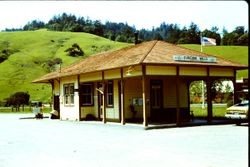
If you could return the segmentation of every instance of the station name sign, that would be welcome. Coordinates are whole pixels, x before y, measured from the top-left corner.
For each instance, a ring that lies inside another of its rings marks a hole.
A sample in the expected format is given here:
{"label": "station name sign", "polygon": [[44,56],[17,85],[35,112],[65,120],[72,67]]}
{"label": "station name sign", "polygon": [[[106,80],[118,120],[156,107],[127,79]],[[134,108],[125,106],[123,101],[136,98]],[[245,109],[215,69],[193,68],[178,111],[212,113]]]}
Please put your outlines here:
{"label": "station name sign", "polygon": [[173,58],[174,61],[179,61],[192,62],[196,62],[211,63],[216,63],[216,61],[217,61],[215,57],[204,57],[198,56],[182,55],[174,55]]}

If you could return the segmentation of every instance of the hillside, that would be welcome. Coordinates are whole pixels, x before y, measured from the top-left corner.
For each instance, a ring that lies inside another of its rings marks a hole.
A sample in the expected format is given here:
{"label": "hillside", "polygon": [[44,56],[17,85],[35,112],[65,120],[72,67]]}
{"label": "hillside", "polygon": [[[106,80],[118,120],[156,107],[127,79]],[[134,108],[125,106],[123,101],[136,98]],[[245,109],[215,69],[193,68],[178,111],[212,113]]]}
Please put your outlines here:
{"label": "hillside", "polygon": [[[0,101],[18,91],[28,91],[31,96],[31,100],[35,100],[50,101],[51,90],[51,86],[47,84],[32,84],[31,81],[47,73],[48,71],[44,65],[50,60],[57,58],[62,58],[62,66],[66,66],[81,59],[90,55],[109,50],[115,50],[129,45],[130,44],[111,41],[107,39],[90,34],[84,33],[60,32],[56,32],[44,30],[40,30],[36,31],[5,32],[0,32],[0,53],[7,49],[11,54],[8,59],[0,63]],[[85,55],[82,57],[73,57],[67,56],[65,50],[71,47],[76,42],[82,49]]]}
{"label": "hillside", "polygon": [[[203,52],[207,53],[208,54],[224,58],[228,60],[229,60],[241,63],[242,64],[248,65],[248,47],[246,46],[203,46]],[[248,70],[242,70],[237,73],[237,79],[246,78],[248,78]],[[201,50],[200,45],[190,44],[180,45],[182,46],[191,49],[199,51]]]}
{"label": "hillside", "polygon": [[[28,91],[31,96],[31,100],[41,100],[44,102],[49,102],[51,94],[51,86],[48,84],[33,84],[31,81],[49,72],[47,66],[44,66],[47,62],[56,58],[62,58],[62,66],[66,66],[82,59],[85,57],[101,52],[109,50],[115,50],[130,45],[126,43],[115,42],[108,39],[85,33],[59,32],[49,31],[42,29],[44,30],[32,31],[8,32],[0,32],[0,54],[7,49],[10,54],[9,58],[1,63],[0,64],[0,102],[14,93],[18,91]],[[247,65],[248,61],[248,47],[240,46],[210,46],[208,47],[203,47],[203,52],[213,55],[223,57],[227,59],[242,63]],[[65,50],[71,47],[75,42],[81,47],[85,54],[83,57],[73,57],[67,56]],[[199,51],[200,51],[200,45],[181,45],[181,46]],[[248,70],[237,73],[237,78],[246,77],[248,76]]]}

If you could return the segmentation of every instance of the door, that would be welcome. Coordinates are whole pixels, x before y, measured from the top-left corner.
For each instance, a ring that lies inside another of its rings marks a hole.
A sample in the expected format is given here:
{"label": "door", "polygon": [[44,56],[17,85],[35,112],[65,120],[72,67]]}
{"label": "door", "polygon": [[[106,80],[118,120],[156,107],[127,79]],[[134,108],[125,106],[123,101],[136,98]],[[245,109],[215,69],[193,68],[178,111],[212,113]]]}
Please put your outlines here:
{"label": "door", "polygon": [[163,98],[162,91],[163,93],[162,86],[162,80],[151,80],[150,83],[150,96],[151,108],[151,112],[152,120],[157,121],[161,119],[161,114],[163,111],[162,112],[163,102]]}
{"label": "door", "polygon": [[58,95],[54,95],[54,100],[53,98],[54,104],[53,108],[54,106],[54,110],[58,111],[58,115],[60,118],[60,103],[59,96]]}

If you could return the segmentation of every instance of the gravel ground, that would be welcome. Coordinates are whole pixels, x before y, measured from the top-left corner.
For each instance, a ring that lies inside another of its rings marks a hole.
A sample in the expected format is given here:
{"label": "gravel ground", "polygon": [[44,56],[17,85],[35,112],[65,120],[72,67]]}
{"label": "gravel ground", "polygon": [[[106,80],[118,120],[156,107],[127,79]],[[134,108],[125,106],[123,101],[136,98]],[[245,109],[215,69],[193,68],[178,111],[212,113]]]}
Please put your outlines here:
{"label": "gravel ground", "polygon": [[23,115],[19,114],[0,114],[0,167],[48,167],[52,166],[61,167],[111,167],[115,166],[122,167],[200,167],[248,167],[248,126],[223,125],[176,128],[145,130],[141,125],[127,124],[123,126],[117,123],[110,123],[104,124],[101,122],[78,122],[64,121],[45,119],[40,120],[32,119],[20,119],[18,118],[33,116],[27,114]]}

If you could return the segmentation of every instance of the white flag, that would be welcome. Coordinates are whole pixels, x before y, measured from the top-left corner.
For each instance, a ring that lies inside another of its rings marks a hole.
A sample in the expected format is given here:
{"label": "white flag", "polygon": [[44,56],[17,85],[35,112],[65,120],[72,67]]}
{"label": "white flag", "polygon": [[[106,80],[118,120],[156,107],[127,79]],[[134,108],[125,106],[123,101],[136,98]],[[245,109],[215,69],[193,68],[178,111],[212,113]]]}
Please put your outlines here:
{"label": "white flag", "polygon": [[201,42],[202,45],[205,46],[216,45],[216,40],[212,38],[202,37]]}

